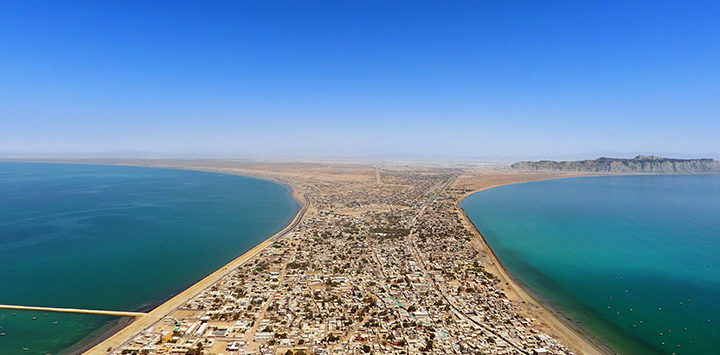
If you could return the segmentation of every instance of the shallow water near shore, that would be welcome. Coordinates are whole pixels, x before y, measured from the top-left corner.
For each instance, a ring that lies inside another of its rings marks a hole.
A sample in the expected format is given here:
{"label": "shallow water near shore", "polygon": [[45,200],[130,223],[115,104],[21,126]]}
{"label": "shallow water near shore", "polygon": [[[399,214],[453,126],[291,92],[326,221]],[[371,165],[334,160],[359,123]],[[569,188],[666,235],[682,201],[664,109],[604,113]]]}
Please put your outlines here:
{"label": "shallow water near shore", "polygon": [[463,200],[460,205],[479,230],[505,267],[514,277],[569,316],[581,326],[621,354],[717,354],[720,347],[720,175],[697,176],[629,176],[574,178],[509,185],[476,193]]}
{"label": "shallow water near shore", "polygon": [[[184,289],[280,230],[290,222],[300,207],[286,186],[263,180],[233,175],[167,169],[115,166],[0,162],[0,304],[9,304],[113,310],[136,310],[153,305]],[[34,354],[61,353],[106,329],[114,318],[105,316],[0,310],[0,354]]]}

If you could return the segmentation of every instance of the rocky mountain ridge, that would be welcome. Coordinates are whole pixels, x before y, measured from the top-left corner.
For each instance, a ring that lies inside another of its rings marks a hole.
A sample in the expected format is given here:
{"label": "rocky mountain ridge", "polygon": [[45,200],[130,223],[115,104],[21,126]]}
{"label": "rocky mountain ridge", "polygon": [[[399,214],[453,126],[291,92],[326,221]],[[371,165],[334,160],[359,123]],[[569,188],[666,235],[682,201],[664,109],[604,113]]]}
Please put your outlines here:
{"label": "rocky mountain ridge", "polygon": [[710,159],[680,159],[666,158],[650,155],[651,156],[639,155],[632,159],[614,158],[602,157],[594,160],[572,161],[525,161],[512,164],[511,168],[521,170],[542,171],[587,172],[618,173],[640,173],[663,174],[687,174],[710,173],[720,173],[720,162]]}

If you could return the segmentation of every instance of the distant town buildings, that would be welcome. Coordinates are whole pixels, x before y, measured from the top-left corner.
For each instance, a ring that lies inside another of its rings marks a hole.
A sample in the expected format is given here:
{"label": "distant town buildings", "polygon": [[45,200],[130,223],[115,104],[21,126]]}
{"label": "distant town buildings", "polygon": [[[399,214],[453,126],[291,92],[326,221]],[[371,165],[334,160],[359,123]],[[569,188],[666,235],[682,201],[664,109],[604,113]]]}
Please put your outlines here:
{"label": "distant town buildings", "polygon": [[114,354],[411,354],[427,353],[450,354],[568,354],[570,350],[535,327],[535,320],[521,315],[517,304],[509,300],[498,285],[499,279],[485,269],[483,258],[473,244],[473,233],[463,221],[455,202],[466,190],[451,187],[456,171],[449,169],[397,169],[376,174],[371,182],[328,183],[299,181],[310,198],[311,206],[299,226],[255,257],[119,348],[110,350]]}

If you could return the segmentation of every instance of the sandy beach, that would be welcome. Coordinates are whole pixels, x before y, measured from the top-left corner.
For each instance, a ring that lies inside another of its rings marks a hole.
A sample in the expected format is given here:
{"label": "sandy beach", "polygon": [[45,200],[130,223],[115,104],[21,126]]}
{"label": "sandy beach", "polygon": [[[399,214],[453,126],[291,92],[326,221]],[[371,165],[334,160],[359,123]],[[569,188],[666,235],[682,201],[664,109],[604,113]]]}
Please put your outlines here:
{"label": "sandy beach", "polygon": [[[362,184],[374,184],[380,181],[375,170],[352,164],[346,165],[310,164],[230,164],[218,162],[161,162],[135,161],[133,162],[112,162],[121,165],[136,165],[197,170],[245,175],[276,181],[290,186],[294,197],[304,205],[291,223],[284,229],[153,310],[146,316],[137,318],[126,327],[88,350],[85,354],[107,354],[109,349],[115,349],[127,342],[140,332],[157,322],[237,268],[255,257],[260,252],[294,228],[303,217],[309,205],[307,196],[308,182],[315,184],[319,182],[339,184],[360,179],[364,181],[369,173],[369,182]],[[493,169],[481,168],[476,170],[466,170],[453,181],[449,188],[462,192],[455,201],[456,210],[463,224],[474,233],[475,237],[471,242],[472,246],[479,250],[488,271],[500,278],[503,290],[509,299],[520,304],[528,317],[538,319],[536,326],[581,354],[607,354],[613,352],[590,335],[586,333],[549,304],[545,303],[509,275],[477,230],[457,205],[466,197],[476,192],[504,185],[526,182],[571,177],[585,176],[581,174],[545,173],[519,173]]]}
{"label": "sandy beach", "polygon": [[388,1],[81,1],[65,7],[51,2],[3,1],[0,157],[0,355],[395,355],[438,354],[469,355],[720,354],[720,108],[716,95],[720,90],[720,1],[672,2],[547,2],[417,1],[407,4]]}
{"label": "sandy beach", "polygon": [[135,318],[126,326],[108,338],[90,348],[83,354],[106,354],[110,349],[114,349],[126,342],[138,333],[157,322],[196,295],[212,285],[219,280],[252,258],[279,238],[292,231],[301,220],[309,205],[308,199],[294,188],[290,187],[292,190],[292,195],[302,206],[291,222],[284,228],[264,241],[219,269],[157,307],[144,316]]}
{"label": "sandy beach", "polygon": [[458,185],[470,190],[459,197],[456,202],[458,213],[462,221],[475,235],[475,247],[484,252],[491,260],[490,272],[500,277],[503,282],[504,288],[510,298],[523,302],[531,314],[544,322],[548,333],[566,343],[582,354],[613,354],[614,352],[607,346],[570,320],[551,304],[542,300],[528,288],[511,276],[503,266],[497,256],[489,246],[482,235],[459,206],[460,202],[465,198],[477,192],[507,185],[529,182],[555,179],[588,176],[593,176],[586,174],[564,174],[552,173],[536,174],[511,174],[479,177],[467,176],[461,176],[458,180]]}

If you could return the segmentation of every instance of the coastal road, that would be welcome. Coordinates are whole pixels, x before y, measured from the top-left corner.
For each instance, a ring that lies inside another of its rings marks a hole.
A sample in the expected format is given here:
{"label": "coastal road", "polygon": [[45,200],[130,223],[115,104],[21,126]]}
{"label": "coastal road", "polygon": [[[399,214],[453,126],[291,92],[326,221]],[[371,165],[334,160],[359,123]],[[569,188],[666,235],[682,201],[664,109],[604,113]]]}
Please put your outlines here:
{"label": "coastal road", "polygon": [[291,222],[285,228],[239,257],[204,278],[198,282],[153,310],[143,317],[138,317],[131,323],[121,330],[102,342],[96,345],[83,354],[92,355],[107,354],[108,349],[116,349],[129,341],[142,331],[158,322],[197,295],[254,257],[261,251],[297,227],[302,219],[310,203],[307,192],[303,196],[305,201],[302,208]]}
{"label": "coastal road", "polygon": [[449,185],[457,178],[458,174],[455,174],[445,183],[437,191],[426,203],[424,203],[411,224],[411,230],[407,237],[408,246],[410,247],[411,252],[420,266],[426,280],[430,281],[432,287],[438,295],[440,295],[454,311],[463,316],[469,321],[473,323],[506,342],[517,351],[523,354],[530,354],[519,345],[503,336],[493,329],[469,316],[456,306],[454,300],[449,299],[448,295],[443,292],[436,283],[433,276],[428,273],[427,262],[423,257],[416,245],[413,237],[416,229],[416,223],[418,219],[424,212],[425,208],[432,204]]}

